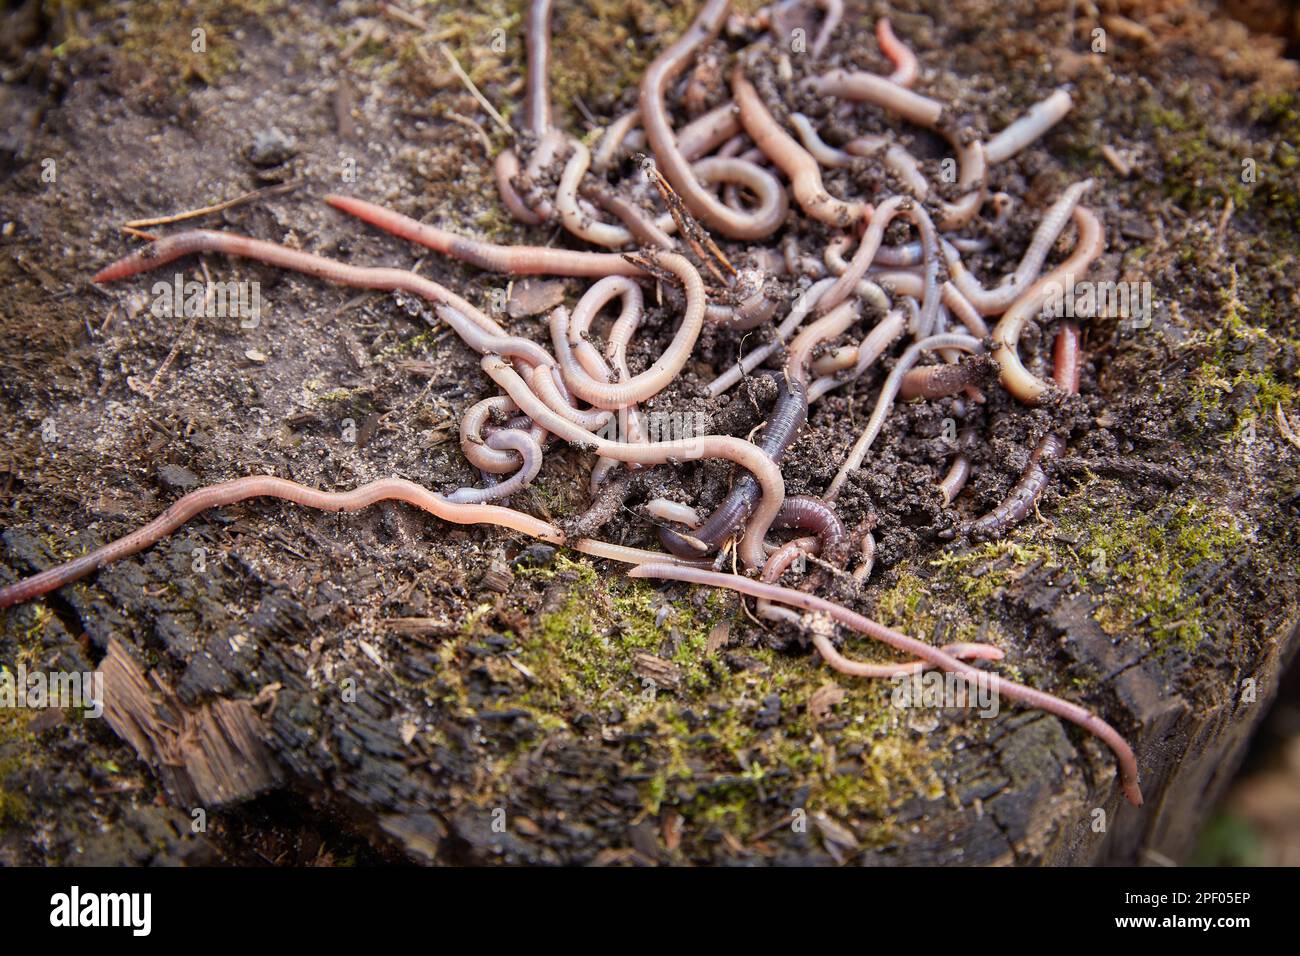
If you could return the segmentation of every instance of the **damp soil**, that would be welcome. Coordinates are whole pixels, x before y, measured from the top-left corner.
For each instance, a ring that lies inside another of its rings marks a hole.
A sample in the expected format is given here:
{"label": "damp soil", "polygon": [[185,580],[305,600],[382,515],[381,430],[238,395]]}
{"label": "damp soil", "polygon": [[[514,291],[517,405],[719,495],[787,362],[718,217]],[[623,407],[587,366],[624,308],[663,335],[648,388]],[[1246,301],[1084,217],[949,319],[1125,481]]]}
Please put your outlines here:
{"label": "damp soil", "polygon": [[[1297,249],[1300,230],[1300,97],[1285,38],[1251,31],[1207,2],[853,2],[827,57],[842,66],[885,72],[870,30],[882,13],[922,60],[920,87],[985,132],[999,130],[1057,85],[1070,84],[1077,107],[1041,144],[993,170],[991,187],[1018,197],[1019,213],[971,267],[985,277],[1013,268],[1040,214],[1067,184],[1091,176],[1108,246],[1093,278],[1153,284],[1150,321],[1102,317],[1085,324],[1081,395],[1028,410],[994,386],[981,406],[958,410],[951,399],[900,405],[838,504],[847,527],[874,531],[877,565],[867,587],[810,566],[822,592],[927,640],[988,640],[1005,650],[1002,673],[1090,706],[1133,740],[1149,799],[1141,812],[1120,804],[1108,750],[1072,725],[1011,706],[989,721],[968,710],[912,711],[891,706],[892,685],[834,676],[794,628],[759,623],[735,595],[627,580],[619,568],[494,529],[453,527],[394,503],[336,516],[263,501],[210,513],[148,551],[0,618],[0,661],[7,669],[92,670],[116,642],[175,709],[196,713],[220,700],[248,703],[269,770],[252,791],[195,801],[103,722],[68,711],[0,710],[0,863],[433,863],[1126,863],[1185,858],[1202,815],[1227,780],[1295,647],[1297,461]],[[216,255],[103,288],[87,277],[134,246],[123,223],[206,205],[279,183],[292,187],[197,221],[356,262],[416,268],[487,308],[524,300],[524,290],[358,225],[321,202],[339,190],[493,241],[565,244],[563,235],[510,222],[491,183],[491,156],[506,140],[447,68],[443,42],[507,118],[522,102],[521,2],[413,6],[423,27],[385,13],[382,3],[199,3],[26,3],[0,14],[0,281],[0,583],[31,573],[126,533],[193,486],[258,472],[337,490],[395,474],[440,491],[476,481],[456,442],[463,409],[494,392],[473,355],[418,300],[350,290]],[[557,2],[554,82],[559,121],[582,136],[633,106],[640,69],[687,24],[695,4]],[[869,416],[889,363],[819,403],[783,465],[789,493],[821,493]],[[702,386],[738,355],[740,335],[708,330],[682,378],[650,407],[705,416],[711,430],[746,436],[762,421],[775,389],[759,375],[713,402]],[[654,547],[642,503],[663,494],[707,508],[726,494],[730,467],[705,463],[646,472],[599,536]],[[1068,435],[1068,449],[1034,515],[1002,540],[974,546],[955,532],[1000,502],[1049,428]],[[197,279],[258,281],[262,320],[158,316],[154,282]],[[572,528],[587,509],[591,454],[557,448],[517,507]],[[971,429],[972,483],[950,508],[935,489],[953,453],[952,422]],[[651,310],[629,359],[644,368],[672,336],[672,296]],[[835,195],[887,195],[888,177],[867,163],[826,177]],[[767,101],[816,113],[767,62],[754,67]],[[704,107],[726,96],[721,40],[698,77]],[[1047,370],[1053,330],[1030,325],[1020,348],[1030,370]],[[937,172],[944,144],[911,130],[910,148]],[[795,216],[786,232],[816,250],[828,234]],[[510,328],[545,342],[542,318],[511,313]],[[884,123],[861,109],[832,142]],[[850,636],[845,652],[882,661],[889,655]]]}

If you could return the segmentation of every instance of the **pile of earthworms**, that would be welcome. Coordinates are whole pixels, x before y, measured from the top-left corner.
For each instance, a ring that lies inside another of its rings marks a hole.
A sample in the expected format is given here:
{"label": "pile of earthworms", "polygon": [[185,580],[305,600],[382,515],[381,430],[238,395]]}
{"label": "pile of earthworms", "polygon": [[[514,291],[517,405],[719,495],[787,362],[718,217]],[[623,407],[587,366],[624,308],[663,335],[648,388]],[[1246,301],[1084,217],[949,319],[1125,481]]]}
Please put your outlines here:
{"label": "pile of earthworms", "polygon": [[[484,482],[443,495],[400,478],[378,480],[349,492],[324,492],[271,476],[244,477],[188,493],[148,525],[87,555],[0,589],[0,609],[35,598],[155,543],[204,510],[256,497],[276,497],[326,511],[353,511],[383,500],[401,500],[457,524],[491,524],[633,567],[630,575],[724,587],[757,599],[759,614],[800,626],[829,665],[846,674],[885,678],[933,667],[989,680],[996,693],[1076,723],[1110,745],[1127,799],[1141,804],[1134,753],[1116,729],[1082,707],[977,669],[971,660],[998,660],[1003,652],[985,643],[934,647],[778,580],[804,554],[866,581],[876,545],[870,533],[849,535],[834,506],[847,480],[861,469],[895,401],[957,396],[959,402],[983,402],[970,354],[990,351],[1006,390],[1027,405],[1078,387],[1079,337],[1073,322],[1059,323],[1052,383],[1035,376],[1020,361],[1016,347],[1022,328],[1087,271],[1104,247],[1100,219],[1080,204],[1091,183],[1073,185],[1045,212],[1015,272],[986,288],[962,262],[998,239],[1015,201],[987,188],[988,170],[1031,145],[1070,111],[1070,95],[1059,89],[987,140],[940,102],[914,91],[918,60],[881,19],[875,35],[895,70],[888,76],[823,67],[819,62],[843,15],[842,0],[783,0],[749,18],[731,14],[729,0],[707,0],[689,29],[651,63],[641,80],[636,108],[612,122],[592,149],[554,125],[548,88],[552,0],[533,0],[527,18],[527,101],[514,145],[500,153],[494,169],[501,199],[516,219],[528,224],[557,223],[598,251],[489,244],[423,223],[357,198],[329,196],[329,204],[395,235],[492,272],[596,279],[571,309],[559,305],[549,316],[550,348],[512,332],[454,291],[408,270],[353,265],[231,233],[193,229],[159,239],[96,274],[97,283],[136,275],[192,253],[220,251],[354,287],[403,291],[435,303],[437,315],[482,357],[481,369],[501,392],[470,407],[461,421],[460,446]],[[538,475],[548,445],[558,441],[598,455],[590,486],[593,499],[619,500],[615,483],[650,466],[714,459],[735,463],[730,491],[710,514],[659,497],[646,505],[665,551],[650,551],[563,533],[560,527],[504,504]],[[762,427],[748,439],[724,435],[681,435],[658,441],[641,408],[681,375],[707,323],[722,333],[764,330],[769,338],[706,386],[714,398],[770,362],[778,396]],[[810,404],[863,376],[901,339],[908,342],[886,378],[868,423],[821,497],[786,495],[780,461],[807,419]],[[1031,511],[1065,442],[1051,433],[1036,446],[1024,474],[1003,504],[962,528],[971,538],[991,537]],[[819,119],[840,129],[867,115],[932,131],[952,146],[939,184],[896,136],[865,134],[832,146],[819,131]],[[672,340],[652,364],[634,374],[628,350],[645,315],[647,288],[681,314]],[[897,192],[876,203],[839,198],[826,191],[824,169],[878,168]],[[867,664],[847,659],[834,647],[828,618],[914,657],[906,664]],[[687,68],[724,33],[733,46],[728,100],[709,110],[708,70]],[[938,487],[946,506],[962,491],[971,464],[959,450]],[[799,212],[832,236],[817,256],[800,247]],[[1076,239],[1066,260],[1044,273],[1047,257],[1072,221]],[[618,314],[602,339],[592,330],[602,311],[617,301]],[[804,535],[776,545],[768,539],[774,529],[794,529]],[[719,570],[729,554],[757,577]],[[797,50],[790,37],[810,34],[813,39]],[[820,105],[796,112],[785,101]]]}

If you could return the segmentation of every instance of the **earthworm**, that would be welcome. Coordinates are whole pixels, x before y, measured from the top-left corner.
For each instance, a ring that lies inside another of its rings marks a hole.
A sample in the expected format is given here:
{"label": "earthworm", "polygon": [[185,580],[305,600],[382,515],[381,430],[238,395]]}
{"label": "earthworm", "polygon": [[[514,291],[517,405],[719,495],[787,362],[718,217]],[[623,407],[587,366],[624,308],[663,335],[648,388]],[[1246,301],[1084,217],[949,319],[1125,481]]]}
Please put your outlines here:
{"label": "earthworm", "polygon": [[[806,364],[811,351],[818,343],[841,332],[855,321],[858,315],[856,304],[849,301],[799,333],[791,345],[777,399],[755,443],[758,449],[773,463],[779,462],[807,419],[808,406]],[[758,499],[759,487],[753,476],[742,474],[735,479],[728,494],[713,512],[695,529],[692,541],[686,541],[672,529],[660,527],[659,541],[673,553],[683,556],[699,555],[697,542],[702,542],[711,549],[718,547],[748,516]]]}
{"label": "earthworm", "polygon": [[1024,472],[1003,501],[991,511],[970,523],[965,532],[974,540],[991,539],[1027,516],[1046,487],[1048,476],[1045,465],[1064,451],[1065,443],[1063,438],[1050,432],[1042,438],[1031,454]]}
{"label": "earthworm", "polygon": [[816,537],[820,554],[834,561],[845,536],[843,524],[831,508],[821,500],[808,496],[787,496],[777,517],[773,523],[772,528],[795,528],[812,532]]}
{"label": "earthworm", "polygon": [[[752,164],[747,164],[752,180],[769,180],[768,188],[755,191],[764,204],[754,211],[746,213],[731,209],[714,197],[695,177],[701,174],[699,163],[693,170],[678,148],[664,104],[664,94],[669,82],[679,74],[694,51],[717,35],[727,16],[730,0],[708,0],[685,33],[653,61],[644,74],[639,90],[639,107],[647,138],[661,171],[688,209],[708,227],[731,238],[746,240],[762,239],[776,231],[785,217],[788,206],[784,191],[772,176]],[[715,167],[711,169],[716,175],[722,169],[734,170],[735,166]],[[718,174],[713,181],[724,181]]]}
{"label": "earthworm", "polygon": [[900,310],[891,310],[872,329],[856,348],[856,356],[852,367],[846,372],[823,376],[814,381],[809,388],[808,397],[810,404],[820,399],[826,392],[860,378],[865,372],[905,330],[906,320]]}
{"label": "earthworm", "polygon": [[591,200],[620,219],[637,242],[643,245],[669,251],[675,248],[676,244],[665,227],[661,228],[657,220],[653,219],[635,203],[615,193],[603,183],[597,181],[583,184],[579,194]]}
{"label": "earthworm", "polygon": [[876,28],[877,41],[883,54],[891,61],[895,68],[888,78],[889,81],[903,87],[909,87],[914,83],[918,73],[918,60],[912,50],[899,40],[893,32],[888,18],[882,18],[877,21]]}
{"label": "earthworm", "polygon": [[[1138,807],[1142,802],[1136,759],[1129,744],[1112,726],[1083,707],[1042,691],[1012,682],[993,672],[982,671],[939,649],[889,628],[837,604],[805,592],[743,577],[695,567],[648,562],[636,566],[628,572],[630,577],[664,579],[729,589],[748,595],[827,615],[844,625],[936,667],[987,682],[993,693],[1044,711],[1074,723],[1106,743],[1115,755],[1122,789],[1129,802]],[[829,640],[823,640],[826,647],[832,651]]]}
{"label": "earthworm", "polygon": [[536,136],[541,137],[551,128],[551,103],[549,95],[549,73],[552,0],[532,0],[528,8],[526,28],[527,81],[524,114],[527,120],[528,129]]}
{"label": "earthworm", "polygon": [[759,149],[790,178],[796,201],[808,215],[832,227],[844,228],[870,214],[870,206],[860,202],[845,202],[830,195],[825,189],[817,160],[787,133],[783,130],[763,103],[756,89],[745,77],[739,66],[732,76],[732,90],[743,125]]}
{"label": "earthworm", "polygon": [[[571,154],[562,174],[555,196],[555,208],[566,228],[575,235],[593,244],[615,248],[634,243],[637,238],[629,228],[594,221],[578,208],[578,192],[579,186],[590,165],[590,152],[583,144],[575,140],[572,144]],[[671,216],[666,212],[648,225],[654,230],[650,235],[667,239],[667,232],[674,224]],[[627,203],[626,212],[632,215],[632,207]],[[672,243],[669,238],[666,248],[672,248]]]}
{"label": "earthworm", "polygon": [[836,475],[823,498],[829,502],[834,501],[848,476],[858,469],[867,451],[878,435],[900,387],[902,378],[925,351],[946,348],[957,348],[970,352],[982,352],[982,344],[971,336],[956,334],[944,334],[926,338],[910,346],[900,358],[883,385],[871,418]]}
{"label": "earthworm", "polygon": [[649,516],[657,520],[677,523],[693,529],[699,526],[702,520],[697,511],[689,505],[673,501],[666,498],[659,497],[646,502],[642,509]]}
{"label": "earthworm", "polygon": [[940,300],[938,242],[934,226],[927,212],[911,198],[896,196],[882,203],[877,207],[848,267],[821,298],[817,306],[819,312],[824,313],[844,300],[864,277],[883,239],[884,233],[894,218],[900,215],[910,220],[917,228],[927,249],[922,318],[917,330],[920,335],[928,334],[934,323]]}
{"label": "earthworm", "polygon": [[1043,264],[1079,202],[1093,184],[1092,180],[1086,180],[1069,187],[1043,217],[1016,271],[1005,278],[999,286],[991,290],[984,289],[965,267],[955,249],[945,242],[944,254],[953,282],[971,304],[983,315],[1003,313],[1038,276]]}
{"label": "earthworm", "polygon": [[647,400],[660,392],[678,375],[688,359],[703,325],[705,305],[705,292],[703,282],[695,268],[682,256],[672,253],[660,253],[654,261],[679,277],[685,289],[686,305],[681,322],[670,344],[649,369],[624,381],[613,383],[595,381],[573,357],[567,333],[568,313],[562,306],[551,313],[550,328],[552,340],[566,384],[577,396],[598,407],[612,409],[623,408]]}
{"label": "earthworm", "polygon": [[936,364],[912,369],[903,376],[899,391],[900,400],[907,401],[919,398],[928,399],[950,396],[961,391],[979,379],[979,367],[973,362],[968,361],[955,364]]}
{"label": "earthworm", "polygon": [[462,451],[473,466],[484,472],[497,475],[510,473],[520,468],[521,457],[509,451],[491,448],[483,435],[483,429],[491,417],[497,416],[502,419],[507,415],[519,410],[507,396],[492,396],[473,405],[462,415],[459,438]]}
{"label": "earthworm", "polygon": [[258,497],[273,497],[325,511],[357,511],[383,500],[405,501],[445,521],[456,524],[492,524],[596,556],[628,563],[650,561],[659,566],[676,566],[671,556],[588,539],[566,541],[560,530],[549,523],[512,509],[493,505],[454,502],[411,481],[397,478],[378,479],[348,492],[327,492],[269,475],[255,475],[206,486],[183,496],[152,521],[134,531],[91,552],[0,589],[0,610],[34,599],[80,579],[106,565],[136,554],[166,537],[201,512]]}
{"label": "earthworm", "polygon": [[[947,279],[940,288],[940,300],[967,329],[974,337],[983,338],[989,335],[988,326],[979,312],[951,281]],[[915,273],[903,271],[884,271],[875,274],[873,278],[883,287],[899,295],[917,297],[923,296],[925,280],[923,276]]]}
{"label": "earthworm", "polygon": [[971,473],[971,462],[966,450],[974,436],[974,429],[968,426],[959,433],[957,440],[958,452],[954,457],[945,476],[939,483],[939,489],[945,506],[950,505],[965,486]]}
{"label": "earthworm", "polygon": [[556,362],[552,355],[544,348],[531,340],[513,335],[493,335],[457,309],[448,305],[437,305],[435,309],[436,314],[472,349],[482,354],[491,352],[521,359],[535,366],[554,366]]}
{"label": "earthworm", "polygon": [[1067,115],[1072,107],[1072,99],[1066,90],[1058,89],[1046,98],[1032,106],[1026,114],[1012,123],[988,141],[984,150],[988,162],[994,165],[1005,161],[1031,144]]}
{"label": "earthworm", "polygon": [[822,294],[835,283],[833,278],[827,278],[814,283],[809,289],[797,298],[788,315],[777,329],[775,339],[755,349],[746,355],[736,364],[720,375],[707,386],[707,392],[712,397],[722,394],[755,369],[782,345],[813,309]]}
{"label": "earthworm", "polygon": [[423,223],[378,205],[352,197],[330,195],[325,197],[327,203],[389,233],[469,263],[483,270],[514,275],[550,275],[597,278],[612,275],[641,276],[644,272],[619,254],[586,252],[542,247],[503,246],[481,241]]}
{"label": "earthworm", "polygon": [[751,567],[758,567],[764,562],[763,539],[784,498],[784,484],[779,467],[754,444],[730,436],[708,435],[682,440],[633,444],[612,441],[590,433],[549,409],[529,388],[522,378],[499,357],[487,356],[480,362],[484,372],[501,386],[522,411],[547,431],[579,447],[618,461],[647,465],[664,463],[671,460],[688,461],[710,458],[722,458],[730,460],[753,475],[760,488],[760,499],[739,550],[741,558]]}
{"label": "earthworm", "polygon": [[561,392],[553,376],[550,368],[538,367],[525,377],[536,396],[553,411],[587,431],[594,431],[604,428],[612,418],[613,412],[606,410],[598,410],[586,411],[575,408]]}
{"label": "earthworm", "polygon": [[686,161],[694,161],[708,154],[738,134],[742,127],[733,102],[728,101],[698,117],[677,131],[676,140],[678,150]]}
{"label": "earthworm", "polygon": [[1032,286],[1006,312],[991,334],[995,344],[993,355],[1000,367],[1002,384],[1025,404],[1036,404],[1048,390],[1050,386],[1024,368],[1017,353],[1019,337],[1025,323],[1050,300],[1061,295],[1064,284],[1074,284],[1076,276],[1083,274],[1104,249],[1104,236],[1100,220],[1087,208],[1078,205],[1072,213],[1078,230],[1078,238],[1075,248],[1067,260]]}
{"label": "earthworm", "polygon": [[494,163],[494,179],[504,205],[515,219],[528,225],[539,225],[544,221],[543,217],[528,207],[514,186],[514,180],[521,174],[518,156],[513,148],[506,148],[499,153]]}
{"label": "earthworm", "polygon": [[437,283],[411,272],[392,268],[355,266],[268,242],[230,233],[207,230],[190,230],[164,237],[113,263],[92,277],[93,282],[104,283],[141,273],[191,253],[212,252],[253,259],[353,287],[406,291],[453,308],[491,335],[508,335],[503,328],[466,300]]}
{"label": "earthworm", "polygon": [[860,585],[864,583],[869,579],[874,566],[876,550],[876,541],[873,533],[869,530],[864,532],[860,547],[861,560],[859,564],[851,573],[852,578]]}
{"label": "earthworm", "polygon": [[[484,488],[463,487],[447,495],[447,501],[458,504],[474,504],[507,498],[531,484],[541,469],[543,456],[542,448],[536,439],[526,431],[508,428],[499,430],[488,437],[487,443],[493,450],[512,450],[521,456],[522,464],[518,471],[508,479]],[[544,369],[538,369],[545,374],[550,374]]]}
{"label": "earthworm", "polygon": [[[927,661],[919,660],[897,664],[870,664],[850,660],[839,653],[829,639],[829,635],[820,634],[815,625],[807,628],[803,615],[759,597],[756,602],[757,613],[769,619],[787,622],[810,634],[815,647],[828,665],[839,672],[854,676],[885,679],[919,673],[927,668]],[[764,567],[759,580],[775,585],[788,568],[804,554],[816,553],[819,549],[816,538],[806,538],[793,541],[773,552]],[[1005,654],[998,648],[989,644],[960,642],[946,645],[941,649],[953,657],[964,660],[1001,660]]]}
{"label": "earthworm", "polygon": [[868,102],[897,114],[910,122],[933,129],[937,127],[943,115],[943,106],[940,102],[913,92],[885,78],[863,72],[852,72],[842,69],[834,69],[818,76],[811,77],[806,81],[809,91],[824,97],[832,96]]}
{"label": "earthworm", "polygon": [[[966,530],[971,539],[979,540],[993,538],[1028,516],[1046,487],[1049,478],[1047,464],[1062,455],[1066,446],[1065,437],[1049,432],[1036,445],[1021,476],[1005,498],[996,508],[972,522]],[[1078,383],[1079,341],[1077,325],[1073,322],[1063,322],[1057,336],[1054,352],[1054,378],[1058,386],[1068,394],[1077,394]]]}

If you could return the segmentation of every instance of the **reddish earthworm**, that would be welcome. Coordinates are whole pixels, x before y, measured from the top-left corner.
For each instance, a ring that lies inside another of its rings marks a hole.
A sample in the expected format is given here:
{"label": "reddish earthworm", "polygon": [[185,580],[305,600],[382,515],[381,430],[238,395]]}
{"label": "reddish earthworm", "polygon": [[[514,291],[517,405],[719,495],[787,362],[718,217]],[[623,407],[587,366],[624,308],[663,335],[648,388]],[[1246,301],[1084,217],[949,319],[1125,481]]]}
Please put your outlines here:
{"label": "reddish earthworm", "polygon": [[[637,578],[656,578],[730,589],[748,595],[827,615],[846,626],[944,670],[988,682],[993,693],[1044,711],[1074,723],[1106,743],[1114,753],[1118,766],[1121,787],[1129,802],[1138,807],[1142,802],[1136,759],[1129,744],[1112,726],[1083,707],[1042,691],[1009,681],[993,672],[980,670],[939,649],[889,628],[837,604],[801,591],[743,577],[700,568],[668,564],[642,563],[630,570],[629,576]],[[824,645],[833,650],[827,639]]]}
{"label": "reddish earthworm", "polygon": [[520,166],[518,156],[514,149],[510,147],[502,150],[498,155],[494,163],[494,179],[501,198],[507,209],[515,219],[528,225],[539,225],[544,221],[543,217],[528,207],[514,186],[514,181],[520,174]]}
{"label": "reddish earthworm", "polygon": [[877,20],[876,29],[877,40],[883,54],[891,61],[895,68],[888,78],[892,82],[903,87],[911,87],[920,71],[917,58],[910,48],[900,41],[893,32],[890,22],[887,17]]}
{"label": "reddish earthworm", "polygon": [[325,511],[358,511],[382,500],[402,500],[453,524],[491,524],[596,556],[628,563],[673,561],[670,555],[585,539],[570,541],[553,525],[518,511],[496,505],[457,503],[405,479],[391,478],[373,481],[348,492],[326,492],[270,475],[255,475],[206,486],[178,499],[153,521],[122,537],[91,552],[0,589],[0,610],[33,599],[81,579],[101,567],[143,551],[167,536],[202,512],[257,497],[273,497]]}
{"label": "reddish earthworm", "polygon": [[[1051,461],[1061,456],[1066,446],[1065,437],[1055,433],[1047,433],[1036,445],[1021,476],[1003,501],[991,511],[972,522],[966,530],[971,539],[980,540],[996,537],[1028,516],[1045,489],[1049,479],[1047,467]],[[1077,394],[1078,383],[1079,345],[1078,327],[1073,321],[1062,322],[1055,344],[1054,378],[1058,386],[1068,394]]]}
{"label": "reddish earthworm", "polygon": [[[578,192],[580,184],[590,165],[590,153],[586,146],[576,140],[571,143],[571,154],[562,174],[555,196],[555,208],[566,228],[576,236],[595,245],[616,248],[634,243],[637,237],[626,227],[595,221],[580,209],[578,203]],[[650,224],[654,231],[652,235],[666,237],[667,232],[675,226],[671,215],[664,213]],[[668,249],[673,245],[669,239]]]}
{"label": "reddish earthworm", "polygon": [[1013,122],[988,142],[985,149],[987,161],[991,164],[998,164],[1012,157],[1043,135],[1068,114],[1073,105],[1069,92],[1059,89],[1036,104],[1022,117]]}
{"label": "reddish earthworm", "polygon": [[957,394],[979,379],[979,367],[973,362],[968,361],[955,364],[937,364],[912,369],[903,376],[899,391],[899,399],[905,401],[916,399],[933,399]]}
{"label": "reddish earthworm", "polygon": [[1001,381],[1008,390],[1026,404],[1036,404],[1051,387],[1025,368],[1018,357],[1017,348],[1020,334],[1026,321],[1041,311],[1046,303],[1061,296],[1065,285],[1073,285],[1077,276],[1085,274],[1089,266],[1104,250],[1104,235],[1100,220],[1085,207],[1077,206],[1072,213],[1078,230],[1078,238],[1075,248],[1066,261],[1033,285],[1006,312],[991,334],[996,345],[993,354],[1001,369]]}
{"label": "reddish earthworm", "polygon": [[890,310],[872,329],[852,351],[856,353],[851,367],[846,371],[822,376],[815,380],[809,388],[808,397],[810,404],[816,402],[827,392],[860,378],[898,337],[902,335],[906,327],[906,319],[900,310]]}
{"label": "reddish earthworm", "polygon": [[825,189],[817,160],[787,133],[780,126],[764,104],[756,89],[745,77],[739,66],[733,74],[732,89],[742,123],[758,148],[790,178],[796,201],[809,216],[833,227],[844,228],[870,214],[870,205],[860,202],[845,202],[830,195]]}
{"label": "reddish earthworm", "polygon": [[864,584],[869,579],[874,566],[876,550],[876,543],[874,534],[868,530],[864,532],[861,542],[860,549],[861,559],[859,565],[852,571],[851,576],[859,585]]}
{"label": "reddish earthworm", "polygon": [[[776,231],[784,219],[788,208],[784,191],[772,176],[752,164],[746,164],[754,180],[770,180],[770,186],[759,195],[766,202],[753,212],[746,213],[731,209],[714,197],[695,177],[701,174],[699,163],[693,170],[678,148],[664,105],[664,94],[669,82],[679,74],[697,48],[715,37],[725,22],[730,0],[708,0],[685,33],[653,61],[644,74],[640,87],[639,106],[648,141],[661,171],[688,209],[709,228],[735,239],[751,240],[762,239]],[[714,181],[734,181],[721,174],[737,167],[713,165]]]}
{"label": "reddish earthworm", "polygon": [[406,291],[453,308],[491,335],[508,335],[503,328],[466,300],[437,283],[411,272],[392,268],[355,266],[268,242],[230,233],[205,230],[189,230],[162,238],[106,267],[91,279],[97,283],[113,281],[147,271],[191,253],[212,252],[253,259],[353,287]]}
{"label": "reddish earthworm", "polygon": [[947,348],[957,348],[970,352],[982,351],[982,344],[971,336],[956,334],[942,334],[921,340],[909,347],[900,358],[883,385],[871,418],[836,475],[822,499],[833,502],[849,476],[859,468],[866,453],[878,435],[900,387],[902,378],[925,351]]}
{"label": "reddish earthworm", "polygon": [[387,232],[466,262],[483,270],[514,275],[552,275],[596,278],[611,275],[641,276],[645,272],[616,253],[597,253],[539,247],[495,245],[425,224],[378,205],[352,197],[329,195],[325,200],[331,205]]}

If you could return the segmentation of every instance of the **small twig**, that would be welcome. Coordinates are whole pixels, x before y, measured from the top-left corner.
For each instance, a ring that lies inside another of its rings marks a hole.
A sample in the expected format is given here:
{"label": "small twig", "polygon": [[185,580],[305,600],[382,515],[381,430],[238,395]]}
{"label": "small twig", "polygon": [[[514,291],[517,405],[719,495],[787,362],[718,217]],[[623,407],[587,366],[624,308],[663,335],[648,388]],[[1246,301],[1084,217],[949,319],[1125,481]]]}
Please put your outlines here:
{"label": "small twig", "polygon": [[281,194],[295,189],[305,181],[300,178],[288,182],[245,193],[227,201],[167,216],[129,221],[122,227],[123,231],[150,239],[154,238],[138,231],[148,227],[174,223],[230,209],[259,199]]}
{"label": "small twig", "polygon": [[449,47],[444,43],[440,43],[439,48],[447,60],[453,72],[462,82],[470,93],[505,133],[513,138],[514,134],[512,129],[502,116],[481,92],[463,68]]}

